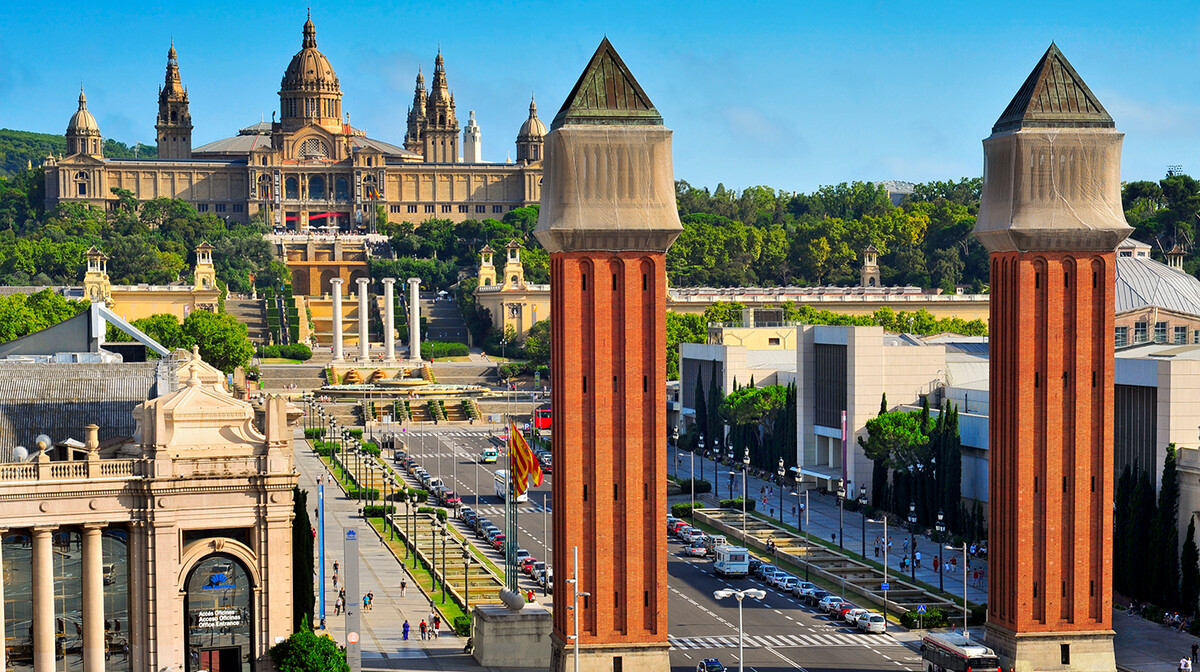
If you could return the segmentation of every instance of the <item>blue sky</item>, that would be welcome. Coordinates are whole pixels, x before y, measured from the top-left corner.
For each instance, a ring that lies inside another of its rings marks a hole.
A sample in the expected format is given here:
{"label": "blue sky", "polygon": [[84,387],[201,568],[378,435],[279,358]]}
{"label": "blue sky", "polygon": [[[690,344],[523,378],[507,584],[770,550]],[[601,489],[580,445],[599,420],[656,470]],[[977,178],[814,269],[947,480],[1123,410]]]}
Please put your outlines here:
{"label": "blue sky", "polygon": [[[510,155],[532,91],[548,124],[603,35],[608,36],[674,131],[675,174],[695,185],[767,186],[800,191],[849,180],[897,179],[923,181],[981,174],[983,138],[1051,40],[1055,40],[1125,133],[1123,178],[1159,179],[1171,163],[1200,176],[1200,3],[1018,2],[997,3],[817,2],[530,2],[461,0],[448,3],[429,2],[312,2],[318,43],[341,79],[344,111],[372,136],[400,144],[418,63],[429,73],[440,43],[462,123],[473,108],[483,131],[485,160],[501,161]],[[0,127],[61,133],[75,106],[80,81],[105,136],[126,142],[153,142],[157,89],[162,82],[167,46],[174,37],[184,82],[189,87],[196,145],[225,137],[278,109],[278,86],[291,56],[299,49],[306,3],[201,3],[41,2],[0,14]]]}

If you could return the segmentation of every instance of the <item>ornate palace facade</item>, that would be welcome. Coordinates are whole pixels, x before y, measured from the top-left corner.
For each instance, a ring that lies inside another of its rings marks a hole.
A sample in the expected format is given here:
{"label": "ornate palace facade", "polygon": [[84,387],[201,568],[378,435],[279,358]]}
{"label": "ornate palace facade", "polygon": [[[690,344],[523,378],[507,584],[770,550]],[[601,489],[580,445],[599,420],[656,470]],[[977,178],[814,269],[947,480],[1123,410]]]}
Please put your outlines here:
{"label": "ornate palace facade", "polygon": [[[187,90],[183,87],[175,47],[171,45],[156,121],[158,159],[111,159],[102,155],[101,132],[83,93],[67,128],[68,156],[46,158],[46,207],[70,201],[111,208],[117,201],[112,189],[125,189],[141,200],[163,197],[187,200],[203,212],[242,222],[260,213],[277,229],[294,231],[355,232],[370,230],[380,205],[392,220],[419,221],[433,217],[458,220],[492,217],[540,201],[542,139],[546,131],[531,104],[530,117],[520,128],[517,163],[479,163],[480,127],[471,123],[463,143],[441,53],[437,54],[431,90],[426,93],[423,75],[419,73],[403,147],[374,139],[349,124],[349,115],[343,113],[339,80],[325,55],[317,47],[315,27],[310,18],[304,25],[302,48],[292,59],[281,82],[279,119],[244,127],[235,136],[191,148],[192,125]],[[460,155],[460,143],[466,151],[466,163]]]}

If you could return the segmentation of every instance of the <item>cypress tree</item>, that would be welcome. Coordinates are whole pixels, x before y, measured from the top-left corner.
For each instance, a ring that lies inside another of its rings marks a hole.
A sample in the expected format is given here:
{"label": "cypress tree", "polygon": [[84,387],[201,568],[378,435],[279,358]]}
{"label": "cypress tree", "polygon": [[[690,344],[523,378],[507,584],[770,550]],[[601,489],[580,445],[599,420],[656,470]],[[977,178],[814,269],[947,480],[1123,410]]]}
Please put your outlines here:
{"label": "cypress tree", "polygon": [[1200,593],[1200,550],[1198,550],[1195,538],[1195,522],[1193,516],[1189,521],[1185,543],[1182,550],[1180,562],[1181,576],[1180,595],[1182,611],[1187,614],[1196,614],[1198,605],[1198,593]]}
{"label": "cypress tree", "polygon": [[1168,607],[1177,607],[1179,598],[1179,547],[1177,522],[1179,485],[1176,464],[1176,449],[1173,443],[1168,445],[1159,491],[1157,512],[1154,528],[1155,537],[1153,546],[1157,562],[1157,571],[1153,572],[1156,583],[1155,588],[1159,604]]}
{"label": "cypress tree", "polygon": [[307,492],[296,486],[293,491],[294,505],[294,518],[292,522],[293,560],[293,631],[300,631],[302,623],[313,623],[315,598],[314,563],[314,542],[313,527],[309,517],[307,503]]}
{"label": "cypress tree", "polygon": [[1131,515],[1131,548],[1138,549],[1141,553],[1141,561],[1130,567],[1140,566],[1143,571],[1130,572],[1130,596],[1145,601],[1152,601],[1158,597],[1153,593],[1152,572],[1156,570],[1153,527],[1157,518],[1156,511],[1154,488],[1147,471],[1142,470],[1134,488]]}
{"label": "cypress tree", "polygon": [[888,412],[888,408],[886,396],[886,392],[884,392],[881,397],[881,402],[880,409],[878,415],[881,415]]}
{"label": "cypress tree", "polygon": [[718,379],[716,362],[714,359],[711,373],[711,377],[708,391],[709,395],[708,408],[708,433],[710,440],[710,447],[720,455],[724,454],[725,439],[722,420],[720,416],[720,410],[724,397],[722,385]]}
{"label": "cypress tree", "polygon": [[1114,589],[1125,595],[1130,595],[1130,569],[1129,557],[1132,544],[1128,542],[1132,537],[1132,531],[1129,523],[1133,505],[1133,478],[1130,466],[1126,464],[1117,482],[1114,521],[1113,553],[1114,561]]}
{"label": "cypress tree", "polygon": [[702,376],[698,369],[696,378],[695,407],[695,423],[699,433],[700,437],[708,439],[708,423],[707,400],[702,380]]}
{"label": "cypress tree", "polygon": [[943,457],[943,510],[945,514],[947,528],[951,530],[962,530],[957,503],[962,499],[962,445],[959,424],[959,412],[956,405],[947,404],[947,421],[944,434],[945,438]]}

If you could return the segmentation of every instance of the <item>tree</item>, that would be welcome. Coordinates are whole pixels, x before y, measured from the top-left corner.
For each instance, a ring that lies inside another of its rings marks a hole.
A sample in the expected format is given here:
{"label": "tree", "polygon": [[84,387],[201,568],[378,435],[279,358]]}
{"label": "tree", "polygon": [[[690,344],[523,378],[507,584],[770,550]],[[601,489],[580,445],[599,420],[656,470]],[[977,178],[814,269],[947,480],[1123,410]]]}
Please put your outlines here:
{"label": "tree", "polygon": [[1155,583],[1153,587],[1156,602],[1167,607],[1176,607],[1179,601],[1179,548],[1177,522],[1179,489],[1176,462],[1176,452],[1175,443],[1168,444],[1158,495],[1158,504],[1154,521],[1154,542],[1150,548],[1154,559],[1154,571],[1150,572]]}
{"label": "tree", "polygon": [[[1132,531],[1128,542],[1132,549],[1139,549],[1142,554],[1140,565],[1145,568],[1157,568],[1154,552],[1155,535],[1154,530],[1157,517],[1154,486],[1151,481],[1148,471],[1142,470],[1138,478],[1133,493],[1133,506],[1130,518]],[[1140,571],[1132,574],[1129,588],[1131,596],[1144,601],[1152,601],[1157,599],[1150,571]]]}
{"label": "tree", "polygon": [[1114,573],[1114,587],[1116,591],[1126,595],[1133,595],[1130,587],[1132,566],[1131,557],[1133,546],[1130,542],[1134,535],[1130,524],[1133,507],[1134,478],[1130,467],[1127,463],[1117,481],[1114,517],[1113,555]]}
{"label": "tree", "polygon": [[707,339],[707,326],[703,317],[699,315],[666,311],[667,345],[666,352],[667,380],[677,380],[680,374],[679,369],[679,343],[705,343]]}
{"label": "tree", "polygon": [[350,672],[345,651],[327,636],[314,633],[306,621],[298,631],[282,642],[273,646],[268,652],[278,672]]}
{"label": "tree", "polygon": [[307,491],[295,486],[293,490],[294,508],[294,516],[292,522],[293,562],[293,627],[297,630],[302,629],[303,624],[313,622],[313,612],[315,599],[314,586],[314,529],[309,517],[307,502]]}
{"label": "tree", "polygon": [[193,310],[185,319],[182,326],[183,338],[187,346],[198,345],[201,356],[204,361],[226,373],[230,373],[238,367],[246,365],[253,354],[253,347],[249,340],[247,327],[236,320],[232,315],[212,313],[204,310]]}
{"label": "tree", "polygon": [[[707,433],[709,428],[708,419],[707,399],[703,383],[701,371],[697,367],[695,397],[695,424],[700,438],[707,438]],[[711,440],[705,445],[712,446]]]}
{"label": "tree", "polygon": [[1200,591],[1200,555],[1195,538],[1195,519],[1190,517],[1185,541],[1180,558],[1181,579],[1180,586],[1180,602],[1181,610],[1186,614],[1197,614],[1198,598]]}

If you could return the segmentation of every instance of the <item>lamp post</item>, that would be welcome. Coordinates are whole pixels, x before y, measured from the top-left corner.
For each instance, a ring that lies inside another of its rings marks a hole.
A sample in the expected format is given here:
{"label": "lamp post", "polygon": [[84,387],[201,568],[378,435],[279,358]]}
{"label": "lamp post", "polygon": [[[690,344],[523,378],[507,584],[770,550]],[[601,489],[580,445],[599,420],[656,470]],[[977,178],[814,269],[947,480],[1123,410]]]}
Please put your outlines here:
{"label": "lamp post", "polygon": [[937,533],[938,551],[938,560],[939,590],[944,591],[944,578],[943,580],[944,569],[942,557],[942,544],[945,528],[943,511],[939,508],[935,525],[935,529]]}
{"label": "lamp post", "polygon": [[838,537],[839,549],[844,549],[844,501],[846,494],[845,481],[839,478],[836,493],[838,501],[839,511],[839,532]]}
{"label": "lamp post", "polygon": [[910,501],[909,514],[908,518],[910,525],[910,535],[909,564],[911,573],[911,577],[915,582],[915,562],[913,561],[916,552],[915,539],[915,529],[917,521],[915,503]]}
{"label": "lamp post", "polygon": [[883,515],[884,534],[883,539],[883,550],[884,554],[883,573],[884,577],[883,584],[887,587],[883,590],[884,598],[883,608],[884,612],[885,634],[887,627],[888,599],[888,588],[891,588],[888,584],[888,519],[886,515]]}
{"label": "lamp post", "polygon": [[744,449],[742,481],[743,485],[742,510],[742,536],[743,544],[745,544],[747,539],[747,492],[748,470],[750,463],[750,455],[749,448]]}
{"label": "lamp post", "polygon": [[588,598],[590,593],[580,591],[578,581],[578,547],[573,545],[573,563],[572,578],[564,582],[573,586],[573,603],[566,606],[573,611],[573,634],[568,637],[573,640],[574,646],[574,668],[575,672],[579,672],[579,601],[580,597]]}
{"label": "lamp post", "polygon": [[739,666],[739,672],[744,671],[744,637],[742,611],[742,604],[745,597],[751,597],[755,599],[762,600],[766,595],[765,591],[758,589],[747,589],[741,590],[724,589],[715,591],[713,594],[715,599],[725,599],[731,597],[735,597],[738,603],[739,624],[738,622]]}
{"label": "lamp post", "polygon": [[[689,474],[689,478],[691,485],[691,511],[694,511],[695,507],[695,491],[696,483],[694,461],[695,463],[695,453],[694,449],[691,453],[691,464]],[[689,515],[689,519],[693,516]]]}
{"label": "lamp post", "polygon": [[448,534],[448,523],[440,527],[440,532],[442,543],[442,604],[444,605],[446,601],[446,559],[447,557],[446,546]]}
{"label": "lamp post", "polygon": [[438,524],[436,514],[431,517],[431,555],[430,572],[432,579],[431,589],[436,591],[437,585],[437,528]]}
{"label": "lamp post", "polygon": [[[701,454],[701,458],[700,479],[703,480],[705,447],[705,441],[702,435],[698,439],[697,447],[693,452],[693,459],[695,454],[695,450],[698,450]],[[693,461],[693,472],[691,475],[694,481],[696,476],[694,469],[694,458]],[[713,480],[716,480],[715,475]]]}
{"label": "lamp post", "polygon": [[728,483],[729,497],[731,500],[733,497],[733,486],[736,474],[733,470],[728,472],[729,479]]}
{"label": "lamp post", "polygon": [[777,474],[779,478],[779,517],[781,524],[784,519],[783,497],[784,483],[784,479],[787,473],[784,464],[784,459],[780,456],[778,463]]}
{"label": "lamp post", "polygon": [[462,557],[464,565],[464,588],[465,592],[464,607],[465,611],[470,613],[469,600],[469,587],[470,583],[469,576],[469,570],[471,559],[471,555],[465,542],[462,548]]}
{"label": "lamp post", "polygon": [[867,502],[867,494],[865,485],[860,485],[860,493],[857,501],[860,507],[860,512],[862,524],[861,530],[862,546],[862,556],[865,561],[866,557],[866,539],[865,535],[866,513],[865,509]]}

